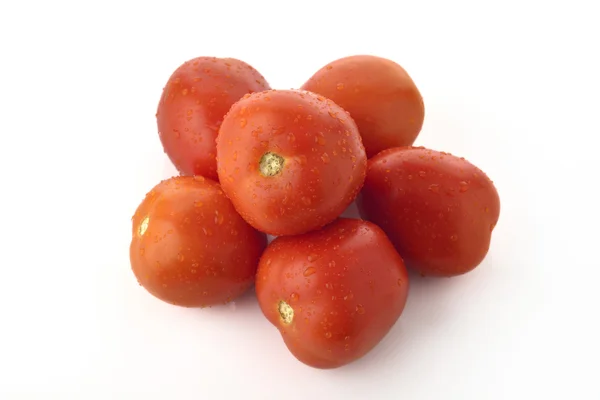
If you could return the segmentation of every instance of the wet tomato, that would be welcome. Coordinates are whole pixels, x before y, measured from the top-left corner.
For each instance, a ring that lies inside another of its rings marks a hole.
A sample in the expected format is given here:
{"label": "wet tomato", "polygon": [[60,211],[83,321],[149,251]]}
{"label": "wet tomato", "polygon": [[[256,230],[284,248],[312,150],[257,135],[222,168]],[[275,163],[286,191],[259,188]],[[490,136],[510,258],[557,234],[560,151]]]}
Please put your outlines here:
{"label": "wet tomato", "polygon": [[152,189],[138,207],[132,219],[133,225],[130,252],[131,267],[140,285],[156,297],[171,304],[189,307],[202,307],[228,302],[246,291],[253,283],[260,256],[266,245],[266,236],[256,231],[240,217],[217,183],[202,177],[186,177],[172,177],[161,182]]}
{"label": "wet tomato", "polygon": [[335,368],[349,363],[362,357],[377,345],[387,334],[403,312],[407,298],[409,283],[406,269],[402,259],[380,227],[366,221],[340,218],[322,229],[294,237],[288,236],[278,237],[267,247],[260,261],[256,282],[256,290],[261,310],[269,321],[279,329],[287,347],[299,361],[316,368]]}
{"label": "wet tomato", "polygon": [[356,125],[345,111],[329,100],[309,92],[293,90],[272,90],[246,96],[232,107],[222,123],[217,141],[218,163],[218,174],[224,191],[232,201],[238,212],[255,228],[273,235],[290,235],[304,233],[321,227],[337,218],[356,197],[364,181],[367,159]]}
{"label": "wet tomato", "polygon": [[420,132],[424,121],[424,103],[421,95],[413,80],[401,66],[388,59],[367,55],[358,55],[339,59],[330,63],[318,71],[304,84],[302,88],[322,95],[332,100],[350,113],[359,128],[368,158],[385,149],[400,146],[412,145]]}
{"label": "wet tomato", "polygon": [[186,62],[174,71],[162,92],[156,116],[160,140],[166,153],[179,172],[184,175],[201,175],[217,180],[215,141],[222,119],[233,103],[241,98],[245,94],[269,89],[269,85],[258,71],[242,61],[230,58],[199,57]]}
{"label": "wet tomato", "polygon": [[500,200],[495,186],[485,173],[464,159],[445,153],[423,148],[410,147],[390,149],[382,152],[370,160],[365,185],[357,202],[362,216],[380,226],[387,234],[408,265],[424,275],[451,276],[466,273],[479,265],[489,250],[492,232],[498,221],[500,212]]}

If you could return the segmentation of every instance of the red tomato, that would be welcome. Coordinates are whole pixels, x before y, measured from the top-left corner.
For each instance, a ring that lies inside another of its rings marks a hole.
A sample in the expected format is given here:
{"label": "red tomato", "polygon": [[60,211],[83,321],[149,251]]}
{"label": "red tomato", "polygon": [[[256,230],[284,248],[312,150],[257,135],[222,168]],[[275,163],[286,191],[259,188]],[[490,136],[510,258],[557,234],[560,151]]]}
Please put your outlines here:
{"label": "red tomato", "polygon": [[478,168],[462,158],[420,147],[387,149],[370,160],[364,188],[357,202],[362,216],[380,226],[387,234],[408,265],[424,275],[451,276],[465,273],[475,268],[485,257],[489,249],[492,232],[498,221],[500,210],[499,196],[491,180]]}
{"label": "red tomato", "polygon": [[387,59],[366,55],[357,55],[336,60],[319,70],[304,84],[302,88],[322,95],[332,100],[350,113],[359,128],[368,158],[385,149],[398,146],[412,145],[420,132],[424,119],[424,104],[420,92],[407,72],[399,64]]}
{"label": "red tomato", "polygon": [[321,227],[337,218],[355,198],[363,184],[367,160],[356,125],[344,110],[329,100],[308,92],[292,90],[272,90],[246,96],[232,107],[222,123],[217,141],[218,163],[218,173],[224,191],[232,201],[238,212],[255,228],[273,235],[291,235],[304,233]]}
{"label": "red tomato", "polygon": [[294,237],[278,237],[267,247],[260,261],[256,282],[256,290],[261,310],[269,321],[280,330],[285,344],[296,358],[307,365],[318,368],[335,368],[349,363],[363,356],[376,346],[390,330],[402,313],[407,299],[409,284],[407,272],[402,259],[382,230],[372,223],[356,219],[340,219],[322,229]]}
{"label": "red tomato", "polygon": [[176,177],[162,181],[149,192],[137,209],[132,219],[133,224],[130,257],[132,269],[139,283],[154,296],[171,304],[189,307],[202,307],[228,302],[246,291],[253,283],[260,256],[266,245],[266,236],[256,231],[239,216],[216,182],[199,177]]}
{"label": "red tomato", "polygon": [[269,85],[258,71],[242,61],[230,58],[199,57],[183,63],[170,77],[162,93],[156,116],[160,139],[166,153],[180,173],[184,175],[201,175],[217,180],[215,141],[222,119],[233,103],[248,93],[270,89]]}

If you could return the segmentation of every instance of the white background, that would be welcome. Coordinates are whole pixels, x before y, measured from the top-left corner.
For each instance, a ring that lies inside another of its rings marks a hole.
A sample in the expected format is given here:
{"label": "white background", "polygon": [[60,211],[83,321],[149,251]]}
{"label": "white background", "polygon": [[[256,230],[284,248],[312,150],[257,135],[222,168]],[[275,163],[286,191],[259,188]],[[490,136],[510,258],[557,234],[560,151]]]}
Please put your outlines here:
{"label": "white background", "polygon": [[[230,399],[534,399],[553,395],[573,399],[600,399],[597,377],[599,370],[600,243],[599,166],[599,29],[592,2],[476,1],[275,1],[223,1],[163,2],[161,6],[130,2],[2,1],[0,14],[0,399]],[[339,57],[366,53],[391,58],[408,69],[425,98],[426,120],[418,144],[464,156],[487,172],[497,185],[503,206],[487,260],[468,276],[442,280],[414,279],[406,312],[383,342],[365,358],[340,370],[322,371],[301,365],[289,354],[276,330],[262,316],[251,293],[230,306],[205,310],[180,309],[157,301],[137,285],[129,266],[130,217],[147,190],[174,172],[159,144],[154,115],[161,90],[171,72],[185,60],[204,54],[240,58],[256,67],[276,89],[298,87],[319,67]]]}

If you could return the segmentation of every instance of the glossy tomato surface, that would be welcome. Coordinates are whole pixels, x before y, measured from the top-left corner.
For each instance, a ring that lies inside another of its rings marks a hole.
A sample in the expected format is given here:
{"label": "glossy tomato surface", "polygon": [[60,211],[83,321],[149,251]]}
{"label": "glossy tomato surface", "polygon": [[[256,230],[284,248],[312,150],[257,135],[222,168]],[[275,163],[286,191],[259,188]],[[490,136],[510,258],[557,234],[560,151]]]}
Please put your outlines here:
{"label": "glossy tomato surface", "polygon": [[380,226],[387,234],[409,266],[418,271],[423,275],[450,276],[466,273],[480,264],[489,250],[492,232],[498,221],[500,212],[500,202],[498,193],[494,185],[484,172],[464,159],[445,153],[423,148],[414,148],[388,149],[370,160],[367,176],[363,190],[357,202],[362,216]]}
{"label": "glossy tomato surface", "polygon": [[400,146],[412,145],[420,132],[424,121],[424,103],[420,92],[412,79],[400,65],[388,59],[367,55],[357,55],[339,59],[330,63],[318,71],[304,84],[302,88],[322,95],[332,100],[350,113],[359,128],[367,154],[369,158],[385,149]]}
{"label": "glossy tomato surface", "polygon": [[186,62],[174,71],[163,90],[158,107],[156,116],[160,140],[166,153],[179,172],[184,175],[201,175],[217,180],[215,140],[223,118],[233,103],[246,94],[269,89],[269,85],[258,71],[242,61],[230,58],[199,57]]}
{"label": "glossy tomato surface", "polygon": [[266,245],[266,236],[256,231],[240,217],[217,183],[202,177],[185,177],[172,178],[162,181],[152,189],[138,207],[132,219],[132,238],[130,246],[131,267],[140,285],[157,298],[175,305],[190,307],[202,307],[228,302],[246,291],[253,283],[260,256]]}
{"label": "glossy tomato surface", "polygon": [[389,331],[403,312],[407,298],[409,283],[406,269],[402,259],[384,233],[379,227],[367,221],[340,218],[323,229],[294,237],[278,237],[268,247],[261,259],[257,275],[256,290],[261,310],[270,322],[279,329],[286,345],[294,356],[303,363],[316,368],[335,368],[349,363],[362,357],[378,344]]}
{"label": "glossy tomato surface", "polygon": [[366,155],[356,125],[346,112],[329,100],[309,92],[293,90],[272,90],[246,96],[232,107],[222,123],[217,142],[219,178],[224,190],[242,216],[257,229],[273,235],[291,235],[304,233],[321,227],[337,218],[355,198],[363,184],[367,162]]}

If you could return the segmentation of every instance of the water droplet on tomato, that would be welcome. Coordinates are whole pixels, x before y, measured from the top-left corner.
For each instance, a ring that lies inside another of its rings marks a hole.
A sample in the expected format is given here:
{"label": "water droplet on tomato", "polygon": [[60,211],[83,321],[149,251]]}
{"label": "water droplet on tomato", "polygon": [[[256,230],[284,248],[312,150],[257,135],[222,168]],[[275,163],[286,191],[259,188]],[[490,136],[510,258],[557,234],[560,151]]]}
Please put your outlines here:
{"label": "water droplet on tomato", "polygon": [[462,193],[466,192],[469,188],[468,183],[464,181],[462,181],[458,184],[460,185],[459,191]]}
{"label": "water droplet on tomato", "polygon": [[453,241],[457,241],[458,239],[458,238],[457,234],[453,234],[450,236],[450,240]]}
{"label": "water droplet on tomato", "polygon": [[294,292],[290,294],[290,301],[293,302],[298,301],[299,299],[299,295],[296,293]]}
{"label": "water droplet on tomato", "polygon": [[327,153],[323,153],[321,156],[321,160],[322,160],[324,164],[328,164],[330,161],[329,155]]}
{"label": "water droplet on tomato", "polygon": [[323,133],[319,131],[315,137],[315,142],[319,144],[320,145],[325,145],[326,143],[326,141]]}
{"label": "water droplet on tomato", "polygon": [[317,260],[319,258],[317,254],[309,254],[307,258],[309,262],[313,262]]}
{"label": "water droplet on tomato", "polygon": [[359,303],[356,307],[356,311],[357,313],[363,315],[361,314],[365,314],[365,310],[363,306],[360,304]]}
{"label": "water droplet on tomato", "polygon": [[336,86],[337,90],[343,90],[344,88],[344,84],[342,83],[338,83]]}
{"label": "water droplet on tomato", "polygon": [[428,187],[429,191],[430,191],[434,193],[439,193],[439,185],[437,184],[432,184]]}
{"label": "water droplet on tomato", "polygon": [[309,267],[304,270],[303,275],[306,277],[313,275],[315,272],[316,274],[316,268],[312,267]]}
{"label": "water droplet on tomato", "polygon": [[243,128],[247,125],[247,120],[245,118],[241,118],[240,121],[240,127]]}
{"label": "water droplet on tomato", "polygon": [[332,333],[328,331],[328,332],[325,333],[325,337],[328,339],[332,337]]}

